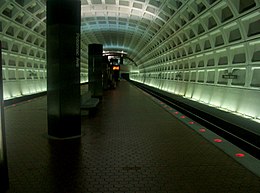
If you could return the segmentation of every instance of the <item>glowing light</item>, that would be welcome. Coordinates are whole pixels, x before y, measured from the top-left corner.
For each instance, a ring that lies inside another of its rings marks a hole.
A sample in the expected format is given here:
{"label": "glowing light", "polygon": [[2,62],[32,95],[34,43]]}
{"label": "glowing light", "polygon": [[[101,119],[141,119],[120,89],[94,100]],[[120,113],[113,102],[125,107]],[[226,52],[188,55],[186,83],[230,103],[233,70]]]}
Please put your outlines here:
{"label": "glowing light", "polygon": [[187,117],[185,116],[181,116],[182,117],[179,117],[183,119]]}
{"label": "glowing light", "polygon": [[118,66],[113,66],[113,70],[120,70],[120,67]]}
{"label": "glowing light", "polygon": [[190,122],[188,123],[190,124],[194,124],[196,123],[192,121]]}
{"label": "glowing light", "polygon": [[219,143],[223,142],[223,140],[221,139],[214,139],[214,142]]}
{"label": "glowing light", "polygon": [[234,155],[237,157],[244,157],[246,155],[242,153],[238,153]]}
{"label": "glowing light", "polygon": [[179,112],[174,112],[174,114],[179,114]]}
{"label": "glowing light", "polygon": [[201,132],[206,132],[206,129],[202,128],[198,130]]}

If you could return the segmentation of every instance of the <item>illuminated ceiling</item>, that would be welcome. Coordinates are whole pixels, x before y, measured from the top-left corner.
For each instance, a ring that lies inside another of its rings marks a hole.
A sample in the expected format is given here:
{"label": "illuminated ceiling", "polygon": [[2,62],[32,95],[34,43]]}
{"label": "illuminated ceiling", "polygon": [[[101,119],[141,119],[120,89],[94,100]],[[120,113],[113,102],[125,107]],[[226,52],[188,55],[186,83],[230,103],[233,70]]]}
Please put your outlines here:
{"label": "illuminated ceiling", "polygon": [[81,23],[82,35],[82,41],[87,44],[92,43],[102,43],[104,50],[123,51],[128,53],[128,57],[138,61],[143,57],[139,53],[152,42],[151,41],[164,25],[182,4],[180,1],[166,0],[82,0],[81,3],[82,8],[81,11],[82,19]]}
{"label": "illuminated ceiling", "polygon": [[[87,45],[93,43],[98,43],[103,44],[104,50],[119,51],[126,52],[128,57],[138,65],[144,62],[142,57],[150,52],[153,48],[157,46],[159,42],[175,32],[171,29],[163,29],[175,16],[189,1],[185,0],[81,0],[81,11],[82,49],[84,53],[87,53]],[[45,59],[44,52],[45,47],[46,29],[46,0],[0,0],[0,13],[3,20],[0,24],[3,34],[9,35],[13,38],[19,38],[21,33],[25,34],[20,37],[27,43],[35,40],[31,37],[37,37],[41,42],[37,44],[42,52],[42,59]],[[30,52],[29,46],[25,51]],[[14,46],[9,41],[10,47]]]}

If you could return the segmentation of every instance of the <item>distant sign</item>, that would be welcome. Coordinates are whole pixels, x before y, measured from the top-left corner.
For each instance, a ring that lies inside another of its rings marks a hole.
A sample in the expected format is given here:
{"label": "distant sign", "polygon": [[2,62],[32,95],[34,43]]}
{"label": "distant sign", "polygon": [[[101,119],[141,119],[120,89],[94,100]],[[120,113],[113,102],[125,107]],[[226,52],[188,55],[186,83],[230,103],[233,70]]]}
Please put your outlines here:
{"label": "distant sign", "polygon": [[119,71],[120,70],[120,66],[113,66],[113,70],[115,71]]}

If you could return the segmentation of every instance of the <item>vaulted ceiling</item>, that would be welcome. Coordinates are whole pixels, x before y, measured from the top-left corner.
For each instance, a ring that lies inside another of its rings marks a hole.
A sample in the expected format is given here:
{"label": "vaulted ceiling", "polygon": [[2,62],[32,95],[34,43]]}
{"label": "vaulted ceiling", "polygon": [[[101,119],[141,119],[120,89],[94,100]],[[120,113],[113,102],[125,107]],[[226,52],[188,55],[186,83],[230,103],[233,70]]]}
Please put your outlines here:
{"label": "vaulted ceiling", "polygon": [[[245,20],[252,20],[258,27],[259,8],[260,4],[258,0],[237,0],[231,1],[225,0],[81,0],[81,33],[83,56],[82,64],[83,68],[87,68],[87,45],[93,43],[98,43],[103,44],[104,51],[115,51],[127,53],[127,56],[137,65],[143,68],[171,61],[182,56],[192,55],[195,48],[202,45],[198,45],[197,41],[209,39],[206,44],[213,44],[211,33],[215,36],[220,35],[227,36],[224,42],[228,45],[229,30],[222,30],[222,27],[231,30],[232,26],[227,24],[233,21],[235,26],[246,29],[240,31],[241,33],[248,29],[244,24],[240,18],[246,13],[253,12],[249,17],[245,17]],[[0,38],[5,39],[3,42],[5,52],[16,53],[27,56],[25,59],[21,57],[21,60],[33,60],[31,56],[42,59],[38,62],[44,64],[46,61],[46,0],[0,0]],[[5,55],[6,61],[10,61],[11,57],[9,54]]]}
{"label": "vaulted ceiling", "polygon": [[182,5],[181,1],[165,0],[82,0],[81,3],[82,8],[81,11],[82,20],[81,24],[82,34],[82,40],[87,43],[94,42],[103,44],[104,50],[113,51],[123,51],[127,53],[128,57],[137,62],[142,58],[141,52],[152,44],[149,44],[160,30],[178,9]]}
{"label": "vaulted ceiling", "polygon": [[[184,9],[186,4],[194,1],[180,0],[81,0],[81,15],[82,49],[87,54],[87,45],[91,43],[98,43],[103,44],[104,51],[122,51],[126,53],[128,57],[138,65],[144,62],[143,56],[148,53],[162,41],[175,32],[173,24],[170,28],[169,21],[176,20],[180,20],[178,13],[182,9]],[[0,3],[0,11],[3,16],[3,21],[1,21],[1,25],[3,33],[19,38],[19,34],[24,33],[21,38],[25,41],[30,38],[29,42],[35,39],[40,41],[40,49],[45,49],[46,23],[46,0],[2,0]],[[207,0],[207,2],[212,2],[215,0]],[[43,60],[45,54],[41,53]],[[26,52],[30,52],[29,47]],[[167,29],[163,29],[167,25]]]}

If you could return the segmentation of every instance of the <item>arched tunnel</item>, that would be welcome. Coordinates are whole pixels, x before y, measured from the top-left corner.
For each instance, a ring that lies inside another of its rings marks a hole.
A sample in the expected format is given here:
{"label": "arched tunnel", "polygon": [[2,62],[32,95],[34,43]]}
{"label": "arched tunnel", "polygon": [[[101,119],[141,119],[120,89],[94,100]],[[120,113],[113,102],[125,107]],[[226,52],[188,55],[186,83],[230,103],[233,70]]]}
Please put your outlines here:
{"label": "arched tunnel", "polygon": [[[127,77],[128,83],[144,88],[169,98],[180,103],[196,108],[202,112],[225,121],[222,126],[229,122],[236,126],[233,130],[246,129],[241,135],[254,138],[256,149],[259,154],[260,116],[260,0],[80,0],[0,0],[0,32],[2,75],[1,123],[0,142],[1,179],[0,186],[8,187],[7,164],[12,147],[8,145],[19,142],[13,142],[7,121],[10,120],[7,113],[6,120],[4,113],[19,102],[37,97],[45,96],[48,91],[48,83],[61,81],[62,72],[66,72],[62,80],[65,88],[77,88],[66,82],[73,78],[68,68],[62,69],[65,64],[70,51],[64,51],[66,46],[75,45],[76,37],[68,38],[67,33],[74,33],[71,27],[65,27],[67,20],[77,26],[79,41],[76,46],[80,45],[76,67],[78,88],[91,86],[90,57],[89,45],[94,44],[102,45],[102,56],[118,59],[120,66],[120,72],[119,79]],[[59,93],[47,95],[57,97],[48,101],[49,105],[61,100],[61,95],[66,95],[65,102],[58,103],[59,109],[68,100],[73,100],[75,89],[68,92],[59,91]],[[105,187],[102,191],[94,188],[93,192],[128,192],[119,187],[114,190]],[[142,170],[140,166],[124,166],[126,172]],[[56,53],[61,59],[61,64],[49,73],[56,62]],[[15,184],[12,168],[9,169],[11,186]],[[62,114],[54,108],[48,108],[48,114]],[[66,113],[72,109],[64,105],[65,120],[69,120]],[[54,37],[60,37],[56,33],[61,33],[64,39],[58,40]],[[154,192],[151,188],[142,192]],[[59,29],[53,24],[58,21]],[[81,109],[76,109],[73,113],[78,113]],[[254,155],[257,159],[259,165],[259,155]],[[69,4],[77,6],[70,9]],[[73,103],[79,105],[80,99]],[[11,161],[10,168],[15,163]],[[72,40],[72,44],[65,44]],[[167,192],[156,190],[155,192]],[[47,78],[52,75],[53,79]]]}
{"label": "arched tunnel", "polygon": [[[143,1],[96,0],[86,1],[81,0],[81,83],[88,81],[88,44],[95,43],[103,44],[104,51],[111,51],[126,52],[127,58],[124,63],[129,66],[128,71],[132,80],[136,81],[216,107],[259,120],[259,99],[258,101],[259,83],[259,2],[253,0],[219,1],[215,0],[195,1],[172,1],[168,0],[162,1],[157,0]],[[3,86],[5,100],[30,94],[46,91],[46,1],[36,1],[16,0],[14,1],[1,1],[1,16],[0,31],[3,54]],[[58,12],[57,16],[62,17]]]}

